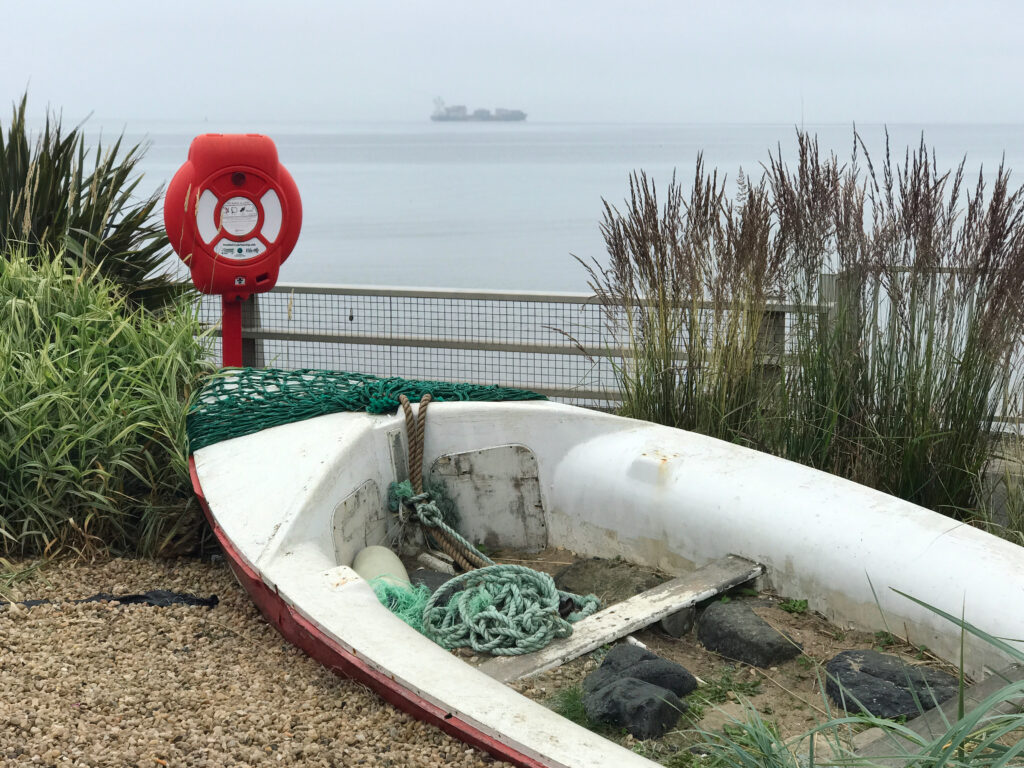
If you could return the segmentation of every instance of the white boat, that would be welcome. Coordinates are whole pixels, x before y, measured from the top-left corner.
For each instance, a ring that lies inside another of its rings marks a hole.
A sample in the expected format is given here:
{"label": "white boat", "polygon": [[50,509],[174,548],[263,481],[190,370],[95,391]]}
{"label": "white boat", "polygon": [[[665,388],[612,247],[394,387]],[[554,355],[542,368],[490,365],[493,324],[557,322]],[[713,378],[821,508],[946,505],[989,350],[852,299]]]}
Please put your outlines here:
{"label": "white boat", "polygon": [[[784,460],[696,434],[551,402],[435,403],[429,407],[424,468],[445,481],[459,506],[463,531],[470,540],[516,547],[564,546],[582,556],[619,557],[686,577],[700,567],[736,554],[737,581],[764,571],[762,583],[783,595],[802,598],[838,626],[878,630],[882,618],[950,662],[959,658],[960,629],[895,591],[902,591],[1024,648],[1024,549],[974,528],[871,489]],[[503,661],[473,667],[426,639],[390,613],[349,565],[362,547],[383,542],[389,526],[385,495],[391,482],[406,475],[404,418],[345,412],[279,426],[200,448],[192,458],[193,483],[232,566],[262,612],[289,640],[335,671],[364,682],[387,700],[499,758],[523,766],[649,766],[653,763],[568,721],[504,685]],[[968,635],[967,673],[1007,665],[999,651]],[[697,587],[689,591],[689,603],[715,593]]]}

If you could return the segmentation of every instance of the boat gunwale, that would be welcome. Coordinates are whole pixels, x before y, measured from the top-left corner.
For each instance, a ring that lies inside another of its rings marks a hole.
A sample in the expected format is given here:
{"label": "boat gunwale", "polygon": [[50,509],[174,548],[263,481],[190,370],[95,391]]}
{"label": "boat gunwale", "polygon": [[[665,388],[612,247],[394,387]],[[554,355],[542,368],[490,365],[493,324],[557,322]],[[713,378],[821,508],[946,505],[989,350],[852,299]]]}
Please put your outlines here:
{"label": "boat gunwale", "polygon": [[490,736],[474,726],[417,694],[368,664],[349,651],[289,605],[276,591],[271,589],[232,543],[214,517],[201,488],[194,455],[189,457],[189,472],[194,490],[214,535],[223,550],[229,565],[266,620],[288,641],[339,676],[348,678],[365,685],[398,709],[438,728],[461,741],[496,758],[524,768],[546,768],[547,764],[539,761]]}

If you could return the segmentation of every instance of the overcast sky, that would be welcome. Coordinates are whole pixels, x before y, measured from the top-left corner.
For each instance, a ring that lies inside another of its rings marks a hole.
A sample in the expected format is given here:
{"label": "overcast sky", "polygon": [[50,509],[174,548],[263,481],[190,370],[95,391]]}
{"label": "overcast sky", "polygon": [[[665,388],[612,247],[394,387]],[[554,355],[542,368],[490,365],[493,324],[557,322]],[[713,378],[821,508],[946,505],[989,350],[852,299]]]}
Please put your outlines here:
{"label": "overcast sky", "polygon": [[10,102],[29,86],[33,108],[49,102],[72,120],[93,112],[97,121],[195,120],[412,121],[426,119],[435,96],[470,106],[522,108],[533,121],[626,122],[801,122],[855,122],[1024,122],[1024,2],[843,2],[763,0],[756,2],[610,2],[392,0],[291,2],[284,0],[133,2],[20,2],[1,0],[6,33],[0,55],[0,94]]}

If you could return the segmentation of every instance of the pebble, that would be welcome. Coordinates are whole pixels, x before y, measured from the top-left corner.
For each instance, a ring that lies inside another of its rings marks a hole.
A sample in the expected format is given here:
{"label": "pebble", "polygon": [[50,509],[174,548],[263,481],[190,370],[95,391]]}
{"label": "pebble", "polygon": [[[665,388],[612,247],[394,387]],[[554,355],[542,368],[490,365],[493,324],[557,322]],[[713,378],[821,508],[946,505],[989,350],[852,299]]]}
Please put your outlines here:
{"label": "pebble", "polygon": [[217,608],[126,606],[98,603],[0,607],[0,766],[49,765],[113,767],[129,765],[172,766],[336,766],[340,765],[480,768],[497,765],[489,757],[391,707],[361,685],[335,676],[282,639],[260,615],[225,564],[191,560],[161,561],[113,559],[91,564],[56,561],[8,590],[10,599],[76,599],[99,592],[126,593],[165,589],[221,598]]}

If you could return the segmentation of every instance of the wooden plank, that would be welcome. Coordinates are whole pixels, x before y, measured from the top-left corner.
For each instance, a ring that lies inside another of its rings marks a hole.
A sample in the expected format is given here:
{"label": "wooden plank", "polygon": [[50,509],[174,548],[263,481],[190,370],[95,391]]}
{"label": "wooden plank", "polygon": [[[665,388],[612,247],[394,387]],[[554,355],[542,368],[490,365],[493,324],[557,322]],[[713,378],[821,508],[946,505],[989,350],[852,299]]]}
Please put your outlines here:
{"label": "wooden plank", "polygon": [[[895,767],[905,765],[909,758],[902,753],[914,754],[919,749],[913,742],[879,728],[872,728],[855,736],[853,745],[857,756],[874,758],[872,765]],[[948,724],[958,720],[958,697],[954,696],[942,704],[907,722],[906,727],[927,741],[932,741],[948,732]],[[1015,663],[992,673],[983,681],[964,689],[965,712],[969,712],[980,704],[983,700],[1008,684],[1024,680],[1024,664]],[[992,714],[1001,713],[1012,713],[1024,707],[1024,695],[1018,699],[1004,702],[991,710]]]}
{"label": "wooden plank", "polygon": [[546,648],[534,653],[511,657],[494,657],[477,667],[493,678],[505,683],[542,673],[647,626],[673,613],[691,606],[759,576],[764,572],[764,567],[733,554],[706,565],[685,576],[677,578],[598,612],[576,623],[572,636],[551,642]]}

